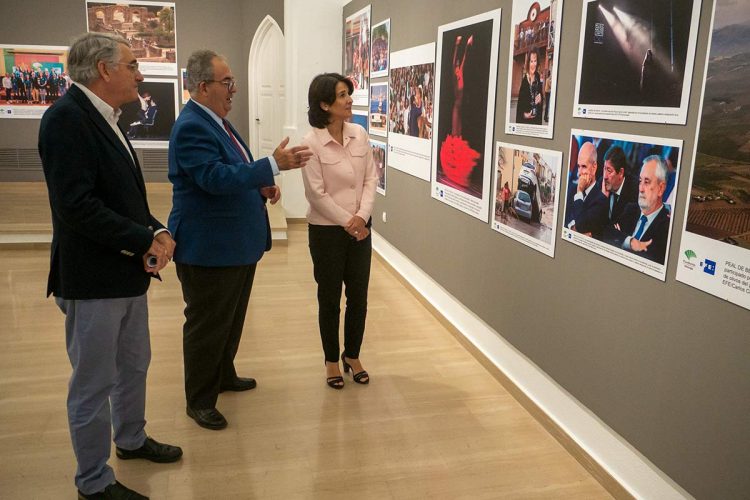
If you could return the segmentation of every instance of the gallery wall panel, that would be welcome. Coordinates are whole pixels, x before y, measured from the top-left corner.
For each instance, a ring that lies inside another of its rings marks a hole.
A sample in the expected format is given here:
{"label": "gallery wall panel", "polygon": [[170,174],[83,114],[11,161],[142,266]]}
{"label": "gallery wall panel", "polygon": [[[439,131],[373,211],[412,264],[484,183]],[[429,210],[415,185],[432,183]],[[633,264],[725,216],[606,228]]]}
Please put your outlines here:
{"label": "gallery wall panel", "polygon": [[[750,311],[675,281],[675,277],[691,167],[713,1],[689,2],[697,7],[698,20],[695,24],[695,55],[686,90],[685,125],[582,118],[573,118],[579,45],[582,29],[582,2],[564,1],[560,31],[553,134],[551,139],[507,134],[506,114],[512,94],[507,87],[514,2],[509,0],[441,2],[438,10],[431,1],[354,0],[343,9],[346,17],[370,4],[373,23],[391,18],[391,53],[437,41],[439,26],[498,8],[502,9],[494,140],[526,147],[562,152],[561,204],[566,194],[572,129],[599,131],[606,134],[658,138],[681,144],[680,170],[672,210],[671,238],[662,282],[562,239],[558,228],[554,259],[495,231],[488,225],[431,198],[430,183],[397,169],[388,169],[388,196],[377,197],[373,218],[375,230],[599,417],[665,473],[698,498],[742,498],[750,488],[744,465],[750,461],[750,453],[744,443],[750,441],[750,428],[744,423],[750,411],[750,330]],[[642,11],[650,2],[638,0],[606,0],[625,12],[631,4]],[[558,210],[557,228],[564,225],[564,206]]]}

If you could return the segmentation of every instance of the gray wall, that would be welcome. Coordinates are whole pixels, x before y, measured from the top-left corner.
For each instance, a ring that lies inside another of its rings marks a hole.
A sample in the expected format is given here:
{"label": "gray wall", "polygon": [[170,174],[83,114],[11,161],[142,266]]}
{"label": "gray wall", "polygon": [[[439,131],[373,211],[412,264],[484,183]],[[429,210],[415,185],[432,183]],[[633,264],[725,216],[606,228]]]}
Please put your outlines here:
{"label": "gray wall", "polygon": [[[747,498],[750,491],[750,424],[750,312],[674,280],[689,179],[713,1],[703,1],[687,126],[672,126],[571,118],[581,18],[581,1],[565,0],[563,13],[554,139],[550,140],[504,135],[511,0],[466,0],[459,2],[420,0],[372,0],[372,24],[391,17],[391,52],[437,40],[437,26],[499,7],[503,8],[494,140],[562,151],[567,166],[571,127],[685,140],[666,284],[563,241],[558,238],[554,260],[491,230],[490,226],[430,198],[430,184],[389,168],[387,197],[378,196],[373,217],[376,230],[677,482],[697,498]],[[369,0],[355,0],[344,8],[344,17],[369,4]],[[381,223],[382,212],[387,211],[388,223]],[[565,179],[560,191],[564,201]]]}
{"label": "gray wall", "polygon": [[[173,0],[175,4],[177,35],[176,33],[178,67],[184,67],[190,54],[196,49],[209,48],[227,56],[239,86],[229,118],[243,136],[247,138],[249,130],[247,85],[248,59],[251,42],[257,28],[266,15],[271,15],[283,30],[283,0],[217,0],[210,2],[195,0]],[[26,0],[22,2],[8,2],[3,8],[2,44],[25,45],[68,45],[71,39],[86,30],[85,0]],[[0,181],[17,181],[44,180],[36,150],[39,119],[0,119]],[[166,181],[166,150],[139,150],[138,152],[147,180]],[[21,150],[23,159],[20,164],[12,160],[14,150]]]}

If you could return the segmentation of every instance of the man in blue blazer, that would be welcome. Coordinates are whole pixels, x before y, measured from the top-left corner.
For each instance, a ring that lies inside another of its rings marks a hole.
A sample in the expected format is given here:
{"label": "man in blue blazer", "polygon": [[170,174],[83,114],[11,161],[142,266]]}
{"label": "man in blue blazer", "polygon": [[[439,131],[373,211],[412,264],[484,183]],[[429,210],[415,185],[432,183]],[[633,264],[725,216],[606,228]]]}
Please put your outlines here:
{"label": "man in blue blazer", "polygon": [[202,427],[217,430],[227,426],[227,421],[216,407],[219,392],[249,390],[256,386],[255,379],[238,377],[234,366],[257,262],[271,246],[271,234],[265,202],[277,203],[281,193],[273,180],[279,171],[303,167],[310,155],[307,147],[299,146],[287,149],[288,139],[284,139],[271,156],[255,161],[243,140],[226,118],[232,107],[232,99],[237,90],[235,80],[226,59],[209,50],[200,50],[190,56],[187,66],[187,85],[191,98],[182,111],[172,130],[169,149],[169,178],[173,185],[173,205],[168,224],[177,243],[174,258],[186,305],[183,332],[183,345],[187,414]]}
{"label": "man in blue blazer", "polygon": [[67,404],[70,432],[78,466],[75,478],[79,499],[96,498],[147,499],[115,481],[114,471],[107,463],[111,452],[112,430],[119,459],[143,458],[155,462],[174,462],[182,456],[181,448],[158,443],[144,433],[146,376],[151,357],[146,293],[151,279],[167,264],[175,245],[168,231],[150,214],[144,182],[135,152],[117,123],[121,106],[137,99],[137,84],[144,79],[127,42],[122,37],[101,33],[87,33],[77,38],[69,48],[68,67],[75,84],[42,117],[39,134],[39,149],[49,194],[53,229],[48,294],[54,294],[56,302],[65,315],[66,345],[73,370],[69,384]]}

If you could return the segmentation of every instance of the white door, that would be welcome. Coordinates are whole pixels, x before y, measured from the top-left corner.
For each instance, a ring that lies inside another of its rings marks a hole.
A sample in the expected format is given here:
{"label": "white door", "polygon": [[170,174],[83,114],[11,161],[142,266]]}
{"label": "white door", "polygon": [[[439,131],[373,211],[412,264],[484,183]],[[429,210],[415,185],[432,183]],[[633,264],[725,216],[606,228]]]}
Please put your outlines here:
{"label": "white door", "polygon": [[262,22],[255,34],[251,47],[248,66],[249,76],[249,91],[251,140],[253,153],[256,158],[270,156],[282,138],[282,131],[285,109],[285,51],[283,34],[277,23],[268,15]]}

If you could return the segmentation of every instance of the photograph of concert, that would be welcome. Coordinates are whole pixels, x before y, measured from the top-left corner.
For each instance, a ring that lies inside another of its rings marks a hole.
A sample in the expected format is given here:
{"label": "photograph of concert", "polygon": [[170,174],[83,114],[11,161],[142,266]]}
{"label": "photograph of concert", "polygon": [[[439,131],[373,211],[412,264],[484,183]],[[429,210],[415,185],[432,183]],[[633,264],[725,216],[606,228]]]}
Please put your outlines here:
{"label": "photograph of concert", "polygon": [[584,24],[582,28],[580,83],[578,98],[579,105],[607,105],[661,107],[681,107],[686,64],[690,45],[694,0],[655,1],[651,0],[593,0],[584,6]]}

